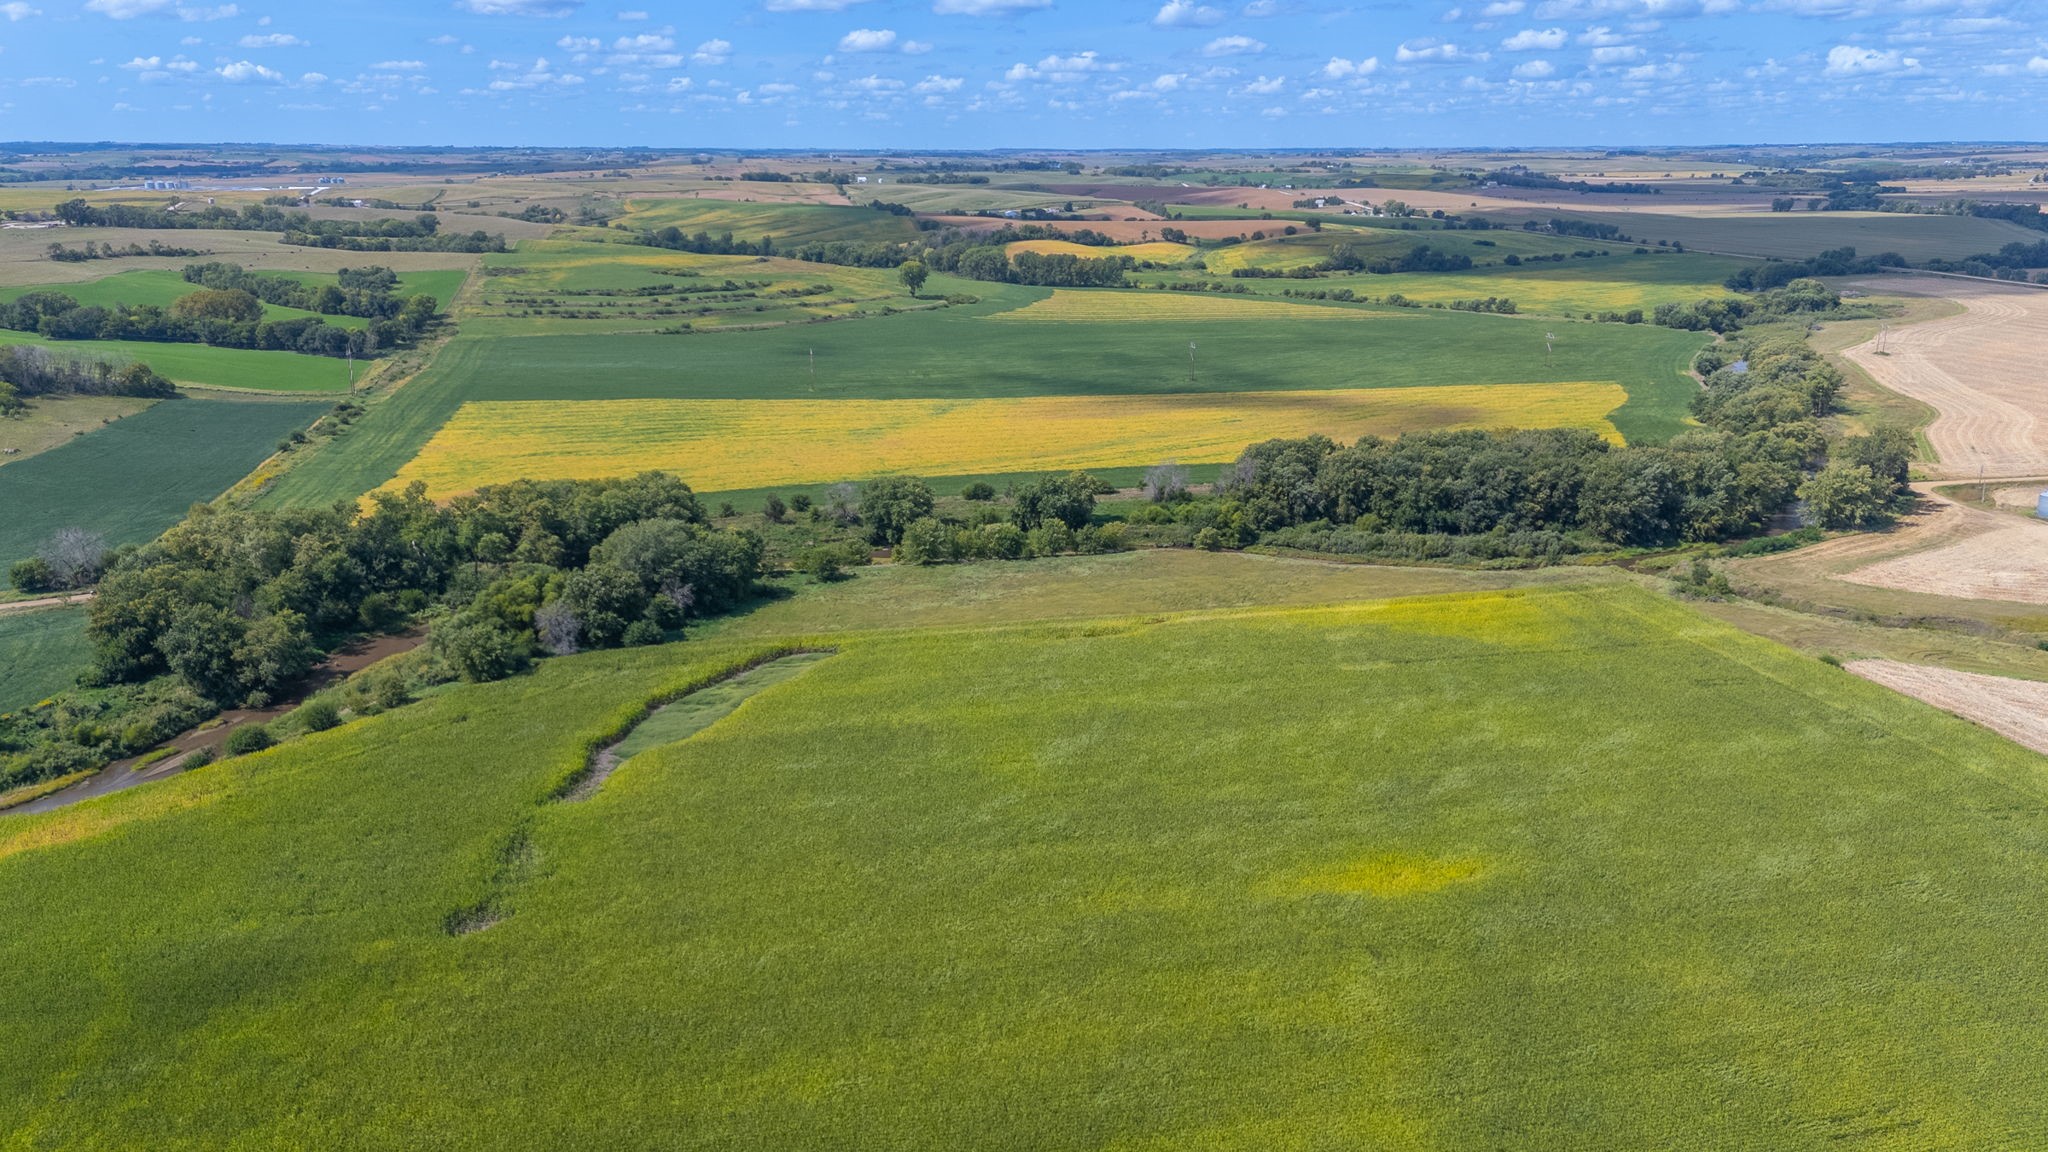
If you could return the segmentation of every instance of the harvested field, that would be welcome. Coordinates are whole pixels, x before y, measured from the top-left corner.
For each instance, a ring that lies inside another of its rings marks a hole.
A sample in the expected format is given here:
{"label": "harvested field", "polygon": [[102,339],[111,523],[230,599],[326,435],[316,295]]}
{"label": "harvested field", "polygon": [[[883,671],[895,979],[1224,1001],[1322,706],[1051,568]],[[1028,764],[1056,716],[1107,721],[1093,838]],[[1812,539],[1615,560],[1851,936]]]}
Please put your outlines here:
{"label": "harvested field", "polygon": [[2048,471],[2048,390],[2043,389],[2041,350],[2048,345],[2048,292],[1968,281],[1927,278],[1888,278],[1870,283],[1872,290],[1940,296],[1957,302],[1966,310],[1957,316],[1889,330],[1879,339],[1848,349],[1842,354],[1886,387],[1932,406],[1940,413],[1926,433],[1940,461],[1932,470],[1943,476],[1961,478],[1977,475],[1980,468],[1992,476],[2013,476]]}
{"label": "harvested field", "polygon": [[971,475],[1130,465],[1172,458],[1191,465],[1233,460],[1250,442],[1318,433],[1342,440],[1431,428],[1584,426],[1619,440],[1607,416],[1628,399],[1622,387],[1602,382],[1103,397],[1092,396],[946,400],[612,400],[467,403],[387,485],[396,489],[420,479],[441,499],[513,479],[595,478],[673,469],[703,491],[749,489],[888,474]]}
{"label": "harvested field", "polygon": [[1844,548],[1866,540],[1876,545],[1909,543],[1915,549],[1847,572],[1840,578],[1855,584],[1958,598],[2048,605],[2048,524],[2031,523],[2008,516],[1981,511],[1944,501],[1938,509],[1912,519],[1902,532],[1888,536],[1854,537],[1842,542]]}
{"label": "harvested field", "polygon": [[1976,723],[2037,752],[2048,753],[2048,683],[1977,674],[1887,660],[1859,660],[1844,666],[1854,674]]}

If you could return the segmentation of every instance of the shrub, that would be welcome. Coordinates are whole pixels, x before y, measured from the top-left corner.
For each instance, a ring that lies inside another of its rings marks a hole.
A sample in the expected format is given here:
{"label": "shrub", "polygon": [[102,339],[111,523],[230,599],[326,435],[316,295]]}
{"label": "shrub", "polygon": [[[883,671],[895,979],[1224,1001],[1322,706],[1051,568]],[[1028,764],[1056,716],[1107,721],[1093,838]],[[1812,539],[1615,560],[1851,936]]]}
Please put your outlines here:
{"label": "shrub", "polygon": [[339,710],[331,700],[322,698],[309,701],[297,710],[296,715],[307,732],[319,732],[331,729],[339,725],[341,721]]}
{"label": "shrub", "polygon": [[214,762],[217,757],[215,750],[210,748],[201,748],[193,751],[183,762],[182,769],[189,770],[205,766]]}
{"label": "shrub", "polygon": [[225,743],[226,752],[231,756],[245,755],[263,750],[273,746],[275,740],[267,727],[257,724],[251,724],[236,728],[230,732]]}
{"label": "shrub", "polygon": [[800,513],[808,512],[812,508],[813,500],[808,494],[799,493],[790,497],[789,504],[791,510]]}
{"label": "shrub", "polygon": [[965,500],[981,502],[994,500],[996,493],[995,488],[990,483],[977,481],[969,484],[960,493]]}
{"label": "shrub", "polygon": [[785,519],[788,509],[784,502],[779,495],[771,493],[767,497],[764,503],[763,513],[766,519],[774,523],[781,523]]}
{"label": "shrub", "polygon": [[959,558],[953,530],[937,519],[925,517],[914,522],[906,528],[894,556],[898,562],[926,565],[946,562]]}
{"label": "shrub", "polygon": [[665,636],[661,627],[651,620],[641,619],[633,622],[626,628],[622,638],[623,644],[627,646],[641,646],[659,644],[664,640]]}
{"label": "shrub", "polygon": [[27,593],[44,593],[56,590],[55,576],[47,562],[39,557],[31,557],[19,561],[12,565],[9,572],[10,582],[15,589]]}
{"label": "shrub", "polygon": [[840,551],[836,548],[822,547],[810,550],[799,559],[799,569],[821,583],[834,582],[844,577]]}

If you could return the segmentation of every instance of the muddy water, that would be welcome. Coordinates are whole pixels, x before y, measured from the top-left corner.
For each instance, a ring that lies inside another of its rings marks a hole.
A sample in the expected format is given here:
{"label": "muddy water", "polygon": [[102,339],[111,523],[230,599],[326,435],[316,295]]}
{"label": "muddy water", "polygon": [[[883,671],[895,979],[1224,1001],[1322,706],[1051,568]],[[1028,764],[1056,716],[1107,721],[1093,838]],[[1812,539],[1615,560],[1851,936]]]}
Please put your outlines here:
{"label": "muddy water", "polygon": [[416,648],[426,639],[424,630],[416,629],[403,634],[362,639],[340,649],[316,666],[285,700],[264,709],[240,709],[225,711],[205,726],[188,731],[160,746],[175,749],[174,754],[139,771],[134,770],[139,757],[114,762],[93,776],[61,790],[0,812],[0,816],[50,811],[181,773],[196,751],[209,748],[217,754],[235,727],[264,723],[285,715],[313,694],[378,661]]}

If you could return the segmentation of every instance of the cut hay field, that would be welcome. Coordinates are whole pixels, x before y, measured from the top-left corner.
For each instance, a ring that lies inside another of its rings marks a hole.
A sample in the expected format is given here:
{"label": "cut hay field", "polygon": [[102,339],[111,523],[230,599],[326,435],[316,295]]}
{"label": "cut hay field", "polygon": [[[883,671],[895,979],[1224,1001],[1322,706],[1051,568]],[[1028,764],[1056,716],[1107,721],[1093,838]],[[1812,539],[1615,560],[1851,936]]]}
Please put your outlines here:
{"label": "cut hay field", "polygon": [[[641,753],[585,802],[547,805],[547,793],[648,701],[763,654],[764,642],[713,641],[574,657],[64,812],[0,819],[0,889],[38,897],[1,902],[0,1128],[22,1147],[612,1148],[1773,1148],[2033,1146],[2048,1132],[2039,955],[2048,942],[2048,871],[2034,814],[2048,799],[2048,762],[1967,724],[1630,587],[832,638],[833,654],[685,741]],[[484,931],[450,936],[451,914],[485,905],[502,918]]]}
{"label": "cut hay field", "polygon": [[[0,344],[42,346],[60,354],[142,362],[179,384],[278,393],[342,393],[349,390],[349,363],[343,359],[278,351],[210,347],[202,344],[133,341],[49,340],[24,332],[0,329]],[[353,368],[358,381],[376,366],[376,361],[358,361]]]}
{"label": "cut hay field", "polygon": [[[778,246],[786,248],[813,241],[895,241],[912,239],[918,234],[912,219],[864,207],[792,203],[751,203],[735,200],[689,199],[635,199],[628,202],[628,211],[618,222],[629,228],[654,231],[673,225],[689,235],[704,231],[715,237],[727,232],[751,242],[770,235]],[[727,194],[744,195],[743,187]]]}
{"label": "cut hay field", "polygon": [[90,664],[91,648],[85,636],[86,612],[81,607],[0,613],[0,714],[29,707],[74,684],[77,673]]}
{"label": "cut hay field", "polygon": [[1959,216],[1894,213],[1766,213],[1743,216],[1682,215],[1653,212],[1622,213],[1573,211],[1569,215],[1615,225],[1641,241],[1670,240],[1699,251],[1757,257],[1806,258],[1832,248],[1852,247],[1865,256],[1893,251],[1914,262],[1937,258],[1956,259],[1997,250],[2008,242],[2035,243],[2041,234],[2004,221]]}
{"label": "cut hay field", "polygon": [[1059,240],[1012,241],[1004,250],[1013,258],[1019,253],[1028,252],[1043,255],[1064,254],[1086,259],[1126,256],[1141,262],[1164,263],[1179,263],[1197,252],[1194,246],[1161,241],[1110,246],[1094,246]]}
{"label": "cut hay field", "polygon": [[328,405],[301,401],[185,399],[163,402],[0,471],[0,569],[30,554],[60,528],[80,527],[105,534],[112,545],[147,542],[181,518],[192,503],[214,499],[273,453],[280,438],[311,423]]}
{"label": "cut hay field", "polygon": [[1293,392],[1015,398],[970,400],[643,400],[466,403],[389,484],[396,489],[418,480],[438,499],[517,479],[585,479],[670,470],[704,491],[726,491],[901,474],[944,476],[1141,465],[1170,459],[1193,465],[1233,461],[1247,445],[1268,439],[1319,434],[1343,441],[1437,428],[1582,426],[1620,440],[1606,416],[1628,400],[1618,384],[1576,382]]}

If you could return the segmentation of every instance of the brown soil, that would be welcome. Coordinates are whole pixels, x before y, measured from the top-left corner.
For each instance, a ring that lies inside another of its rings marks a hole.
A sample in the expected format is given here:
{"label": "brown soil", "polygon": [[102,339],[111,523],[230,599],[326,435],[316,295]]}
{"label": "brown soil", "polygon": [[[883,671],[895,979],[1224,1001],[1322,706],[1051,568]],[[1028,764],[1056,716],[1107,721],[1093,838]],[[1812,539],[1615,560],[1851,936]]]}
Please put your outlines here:
{"label": "brown soil", "polygon": [[423,628],[401,634],[368,638],[339,649],[311,671],[286,699],[263,709],[232,709],[150,751],[172,748],[175,753],[136,772],[139,757],[116,761],[80,783],[12,808],[8,812],[27,814],[52,810],[180,773],[195,751],[208,748],[217,754],[235,727],[265,723],[287,714],[310,696],[379,661],[418,648],[427,638]]}
{"label": "brown soil", "polygon": [[2048,683],[1953,671],[1949,669],[1884,660],[1850,661],[1845,667],[1855,674],[1976,723],[2037,752],[2048,753]]}
{"label": "brown soil", "polygon": [[0,613],[17,612],[88,603],[94,598],[95,593],[88,591],[82,591],[53,596],[0,603]]}

